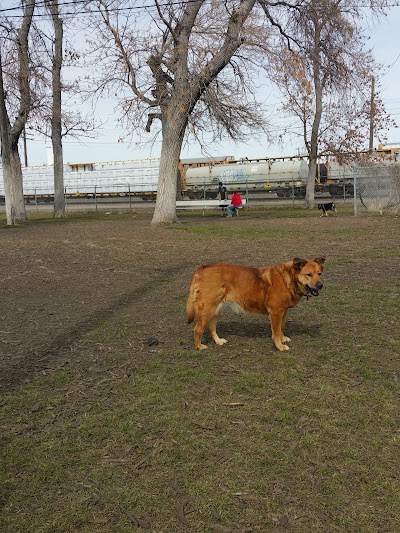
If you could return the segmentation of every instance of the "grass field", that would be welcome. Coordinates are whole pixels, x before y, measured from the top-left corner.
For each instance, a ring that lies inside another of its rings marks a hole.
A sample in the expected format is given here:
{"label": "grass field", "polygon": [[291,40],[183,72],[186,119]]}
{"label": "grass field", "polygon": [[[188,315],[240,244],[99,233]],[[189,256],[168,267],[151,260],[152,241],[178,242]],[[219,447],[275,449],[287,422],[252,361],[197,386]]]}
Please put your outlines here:
{"label": "grass field", "polygon": [[[7,366],[15,355],[15,364],[7,374],[0,402],[1,430],[1,532],[187,532],[240,533],[269,531],[391,533],[400,532],[400,376],[399,299],[400,219],[393,217],[352,217],[344,212],[324,220],[314,213],[250,210],[234,221],[191,213],[181,216],[182,225],[171,228],[150,228],[151,214],[72,217],[63,223],[40,219],[20,228],[0,230],[5,252],[2,267],[2,359]],[[204,353],[193,350],[193,327],[185,324],[184,312],[190,275],[199,264],[219,260],[262,266],[304,255],[326,255],[325,287],[318,298],[302,302],[290,312],[287,331],[292,340],[290,352],[281,353],[274,349],[264,317],[227,315],[218,328],[229,343],[221,348],[212,344]],[[42,319],[43,308],[53,312]]]}

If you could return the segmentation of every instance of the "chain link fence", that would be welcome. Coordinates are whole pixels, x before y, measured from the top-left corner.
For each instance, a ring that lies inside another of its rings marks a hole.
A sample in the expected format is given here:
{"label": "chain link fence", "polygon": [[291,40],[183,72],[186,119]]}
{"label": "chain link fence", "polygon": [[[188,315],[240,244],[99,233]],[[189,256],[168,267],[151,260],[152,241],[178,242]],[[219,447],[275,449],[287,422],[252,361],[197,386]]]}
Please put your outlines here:
{"label": "chain link fence", "polygon": [[400,211],[400,164],[379,166],[367,167],[354,167],[353,172],[354,194],[354,215],[368,212],[375,213],[393,212],[396,213]]}
{"label": "chain link fence", "polygon": [[[147,201],[154,201],[157,193],[158,167],[158,160],[139,160],[141,161],[116,162],[111,170],[107,164],[97,164],[98,168],[90,172],[66,172],[65,177],[65,200],[67,206],[89,204],[95,206],[96,210],[102,207],[108,208],[112,202],[122,208],[131,208]],[[366,213],[398,213],[400,209],[400,163],[382,165],[349,167],[338,167],[330,171],[329,178],[325,183],[316,185],[315,194],[315,203],[334,201],[338,204],[354,204],[354,215]],[[238,189],[248,202],[261,201],[296,206],[301,205],[304,200],[306,189],[304,180],[291,178],[279,183],[249,182],[246,178],[240,182],[234,181],[225,181],[229,194]],[[30,176],[24,176],[26,182],[24,189],[26,203],[38,206],[43,203],[52,204],[54,200],[52,167],[33,167],[23,171]],[[188,191],[188,199],[212,199],[217,197],[218,189],[218,179],[213,182],[204,180]],[[0,199],[4,192],[0,179]]]}

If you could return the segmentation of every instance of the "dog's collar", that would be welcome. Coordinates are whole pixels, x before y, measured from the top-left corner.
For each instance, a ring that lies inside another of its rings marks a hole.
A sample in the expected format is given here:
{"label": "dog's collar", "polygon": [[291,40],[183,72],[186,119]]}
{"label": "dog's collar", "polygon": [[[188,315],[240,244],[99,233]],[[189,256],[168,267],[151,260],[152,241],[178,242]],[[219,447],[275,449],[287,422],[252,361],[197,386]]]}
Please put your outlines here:
{"label": "dog's collar", "polygon": [[[293,282],[294,290],[294,291],[296,295],[302,297],[306,297],[307,299],[307,301],[310,297],[308,293],[304,293],[299,287],[297,282],[295,278]],[[287,282],[287,286],[290,291],[291,289],[291,284]]]}
{"label": "dog's collar", "polygon": [[302,297],[306,297],[307,299],[307,301],[310,297],[308,293],[303,293],[305,292],[301,291],[296,281],[294,281],[294,286],[295,292],[298,296]]}

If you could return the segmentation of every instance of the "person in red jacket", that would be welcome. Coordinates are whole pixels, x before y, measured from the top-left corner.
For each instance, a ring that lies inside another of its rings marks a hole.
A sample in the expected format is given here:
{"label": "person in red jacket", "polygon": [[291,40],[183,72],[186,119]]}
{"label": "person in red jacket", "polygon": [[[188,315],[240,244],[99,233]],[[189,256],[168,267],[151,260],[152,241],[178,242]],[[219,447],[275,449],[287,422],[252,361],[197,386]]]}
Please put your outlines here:
{"label": "person in red jacket", "polygon": [[231,203],[227,208],[227,215],[228,217],[237,216],[237,208],[242,205],[242,199],[239,193],[240,192],[236,192],[232,195],[231,199]]}

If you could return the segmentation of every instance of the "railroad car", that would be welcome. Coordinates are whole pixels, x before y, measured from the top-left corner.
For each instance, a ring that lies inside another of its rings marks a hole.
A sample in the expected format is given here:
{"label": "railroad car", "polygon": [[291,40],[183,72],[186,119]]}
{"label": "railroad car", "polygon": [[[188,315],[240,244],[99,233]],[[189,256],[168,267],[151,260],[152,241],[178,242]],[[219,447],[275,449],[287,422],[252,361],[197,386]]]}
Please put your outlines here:
{"label": "railroad car", "polygon": [[[243,192],[257,194],[274,193],[279,197],[304,197],[306,192],[306,184],[308,173],[308,161],[306,156],[291,156],[276,158],[228,160],[219,163],[192,165],[187,167],[181,181],[182,194],[192,199],[203,198],[213,198],[217,196],[218,183],[222,182],[231,191],[239,190]],[[317,165],[315,179],[315,191],[328,193],[333,197],[344,196],[350,196],[354,194],[352,167],[355,163],[339,164],[334,156],[330,156],[324,164],[321,160]],[[358,158],[357,164],[383,165],[399,162],[399,143],[391,145],[379,145],[375,151],[357,154]]]}
{"label": "railroad car", "polygon": [[[280,197],[303,196],[305,192],[305,186],[308,173],[308,164],[305,157],[284,157],[282,158],[250,159],[244,159],[237,161],[229,161],[219,164],[191,167],[186,170],[183,188],[183,194],[191,198],[200,198],[205,195],[210,198],[216,197],[217,193],[218,183],[221,182],[228,186],[230,191],[239,190],[243,192],[262,193],[274,192]],[[326,165],[320,163],[317,167],[316,181],[318,185],[325,183],[327,176],[327,170]]]}
{"label": "railroad car", "polygon": [[[179,162],[177,171],[182,195],[191,199],[216,198],[220,180],[226,185],[230,193],[236,190],[255,196],[275,193],[279,197],[304,197],[306,190],[306,183],[308,172],[307,156],[296,156],[273,158],[242,159],[238,160],[231,156],[201,158],[183,159]],[[148,158],[137,160],[81,163],[65,163],[64,169],[65,198],[88,199],[122,197],[136,197],[142,200],[155,200],[157,192],[160,158]],[[337,163],[331,156],[325,163],[318,162],[315,176],[316,192],[327,192],[334,197],[353,194],[352,170],[350,165],[345,166]],[[53,165],[45,166],[23,167],[24,196],[27,202],[52,202],[54,198]],[[399,160],[399,144],[380,146],[372,153],[368,153],[368,164],[390,164]],[[0,202],[5,200],[1,166],[0,167]]]}

